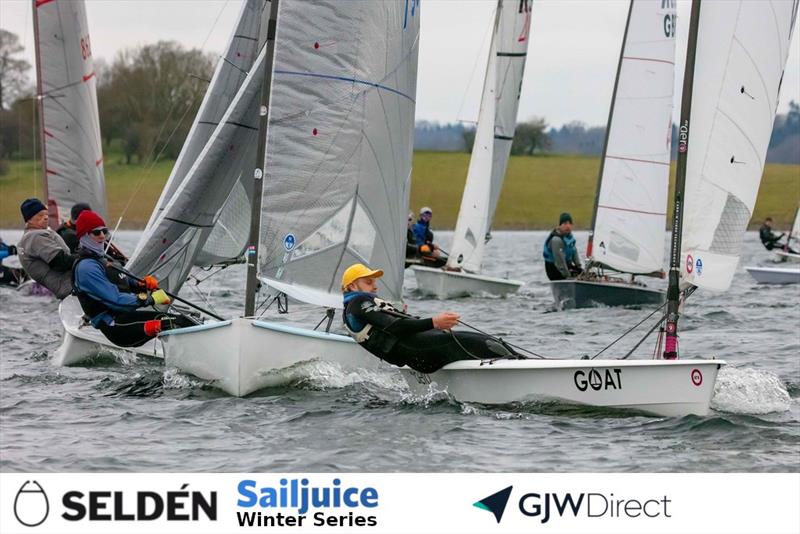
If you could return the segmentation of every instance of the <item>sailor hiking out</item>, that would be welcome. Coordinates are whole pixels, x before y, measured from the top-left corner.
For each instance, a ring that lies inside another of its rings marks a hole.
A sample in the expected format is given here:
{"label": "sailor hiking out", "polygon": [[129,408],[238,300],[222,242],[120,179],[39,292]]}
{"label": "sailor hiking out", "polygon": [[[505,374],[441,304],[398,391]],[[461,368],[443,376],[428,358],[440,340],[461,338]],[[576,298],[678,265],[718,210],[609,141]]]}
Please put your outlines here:
{"label": "sailor hiking out", "polygon": [[785,233],[777,234],[773,231],[773,220],[771,217],[767,217],[759,229],[759,237],[762,243],[767,250],[786,250],[784,251],[794,254],[799,253],[789,247],[788,238],[787,239],[787,243],[781,243],[780,240],[786,235]]}
{"label": "sailor hiking out", "polygon": [[562,280],[571,278],[581,273],[582,269],[580,257],[572,231],[573,220],[570,214],[565,212],[560,215],[559,226],[552,231],[544,242],[543,253],[546,273],[549,280]]}
{"label": "sailor hiking out", "polygon": [[194,325],[194,322],[184,317],[155,310],[140,310],[145,307],[170,304],[170,299],[164,291],[158,288],[158,282],[153,276],[147,276],[140,282],[128,276],[107,262],[104,249],[108,230],[102,218],[93,211],[85,210],[79,216],[76,222],[76,232],[79,240],[78,257],[73,270],[74,291],[89,322],[103,333],[108,340],[121,347],[136,347],[142,345],[164,330]]}
{"label": "sailor hiking out", "polygon": [[349,334],[366,350],[385,361],[398,367],[407,366],[419,372],[430,373],[437,371],[445,365],[460,360],[510,358],[522,357],[500,340],[481,333],[454,331],[450,330],[459,322],[459,315],[452,312],[443,312],[431,318],[418,318],[401,311],[377,296],[377,279],[383,275],[383,271],[370,269],[362,264],[355,264],[346,269],[342,278],[342,288],[344,295],[344,324]]}

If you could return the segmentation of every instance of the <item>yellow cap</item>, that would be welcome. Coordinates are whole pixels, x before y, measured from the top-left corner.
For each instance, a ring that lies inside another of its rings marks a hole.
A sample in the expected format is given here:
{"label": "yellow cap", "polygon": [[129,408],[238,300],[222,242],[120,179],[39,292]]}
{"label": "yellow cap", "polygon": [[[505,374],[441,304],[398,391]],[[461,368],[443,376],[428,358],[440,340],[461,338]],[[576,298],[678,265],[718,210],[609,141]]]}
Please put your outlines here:
{"label": "yellow cap", "polygon": [[362,264],[358,263],[352,265],[345,270],[342,277],[342,290],[345,291],[349,285],[358,279],[371,277],[380,278],[384,273],[381,269],[372,270]]}

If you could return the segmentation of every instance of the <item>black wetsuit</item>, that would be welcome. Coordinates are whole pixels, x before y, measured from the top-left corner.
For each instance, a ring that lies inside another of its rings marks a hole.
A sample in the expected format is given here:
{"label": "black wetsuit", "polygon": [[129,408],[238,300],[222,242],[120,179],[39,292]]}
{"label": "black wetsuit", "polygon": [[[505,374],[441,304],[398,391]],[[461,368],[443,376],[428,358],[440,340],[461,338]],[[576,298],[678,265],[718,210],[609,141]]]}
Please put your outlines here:
{"label": "black wetsuit", "polygon": [[348,293],[345,297],[345,309],[344,320],[349,331],[356,333],[371,325],[367,338],[359,344],[374,355],[395,366],[407,366],[419,372],[430,373],[437,371],[445,365],[456,361],[475,359],[520,358],[511,348],[486,335],[474,332],[434,330],[432,318],[421,319],[407,315],[392,309],[385,309],[380,306],[380,298],[376,303],[376,296],[368,293]]}
{"label": "black wetsuit", "polygon": [[785,236],[785,232],[779,235],[775,234],[770,227],[763,223],[759,230],[759,236],[762,243],[767,250],[782,249],[794,254],[798,253],[786,245],[779,243],[779,240]]}

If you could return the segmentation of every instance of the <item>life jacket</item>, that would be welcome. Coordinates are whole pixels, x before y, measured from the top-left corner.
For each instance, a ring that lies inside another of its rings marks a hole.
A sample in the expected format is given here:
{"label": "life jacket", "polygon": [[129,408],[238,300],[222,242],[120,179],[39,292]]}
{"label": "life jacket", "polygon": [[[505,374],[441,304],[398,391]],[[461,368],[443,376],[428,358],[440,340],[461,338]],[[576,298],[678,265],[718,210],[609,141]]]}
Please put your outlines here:
{"label": "life jacket", "polygon": [[553,237],[559,236],[564,243],[565,249],[565,258],[568,264],[576,264],[577,254],[576,241],[572,233],[565,236],[558,233],[557,230],[553,230],[544,242],[543,251],[543,257],[546,263],[555,263],[555,258],[550,247],[550,243]]}
{"label": "life jacket", "polygon": [[73,264],[72,273],[72,280],[73,294],[77,297],[82,309],[87,316],[92,319],[103,313],[115,314],[116,313],[112,310],[101,301],[96,299],[87,293],[79,289],[76,280],[78,264],[83,261],[96,261],[102,264],[105,270],[106,276],[109,282],[117,286],[121,292],[131,292],[131,290],[126,277],[106,264],[103,260],[95,254],[82,248],[77,250],[78,258]]}
{"label": "life jacket", "polygon": [[380,352],[388,353],[397,341],[396,337],[370,324],[364,324],[351,314],[347,313],[348,304],[357,297],[362,296],[368,296],[379,311],[395,316],[398,318],[409,316],[398,309],[389,302],[379,298],[375,294],[355,291],[349,292],[344,296],[344,302],[345,312],[343,315],[343,320],[345,328],[349,335],[359,344],[365,344],[370,348],[374,348]]}

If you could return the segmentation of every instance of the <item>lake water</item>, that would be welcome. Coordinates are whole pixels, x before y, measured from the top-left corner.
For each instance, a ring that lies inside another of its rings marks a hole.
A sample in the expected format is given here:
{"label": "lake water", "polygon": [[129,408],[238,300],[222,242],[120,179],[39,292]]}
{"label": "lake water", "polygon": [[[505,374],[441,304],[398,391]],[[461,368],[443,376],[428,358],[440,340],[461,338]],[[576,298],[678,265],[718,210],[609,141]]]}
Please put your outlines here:
{"label": "lake water", "polygon": [[[719,357],[729,362],[719,375],[710,416],[669,418],[623,415],[594,409],[547,405],[495,408],[456,402],[446,397],[413,398],[397,371],[354,373],[311,361],[291,386],[260,391],[247,398],[231,398],[198,379],[164,367],[160,360],[111,353],[81,367],[55,368],[50,359],[61,338],[56,301],[0,288],[0,471],[453,471],[597,472],[602,471],[800,471],[800,287],[758,286],[741,266],[730,291],[721,295],[699,290],[690,298],[681,321],[682,356]],[[407,271],[406,300],[413,314],[428,315],[447,309],[457,310],[465,321],[543,354],[560,358],[591,355],[648,314],[648,309],[602,308],[555,312],[540,259],[545,232],[497,232],[488,247],[487,274],[513,277],[526,283],[518,294],[506,299],[480,298],[443,302],[416,297],[414,277]],[[203,296],[225,315],[241,314],[244,269],[235,265],[200,285]],[[741,265],[766,264],[770,258],[753,233],[747,233]],[[131,252],[139,234],[121,231],[118,242]],[[299,317],[317,323],[320,313],[300,310]],[[654,347],[648,340],[636,355],[645,359]],[[20,232],[3,231],[6,242],[16,243]],[[621,354],[637,340],[631,335],[614,354]],[[201,300],[188,286],[181,295]],[[441,232],[442,243],[447,244],[451,234]],[[585,243],[586,233],[578,233],[579,244]]]}

